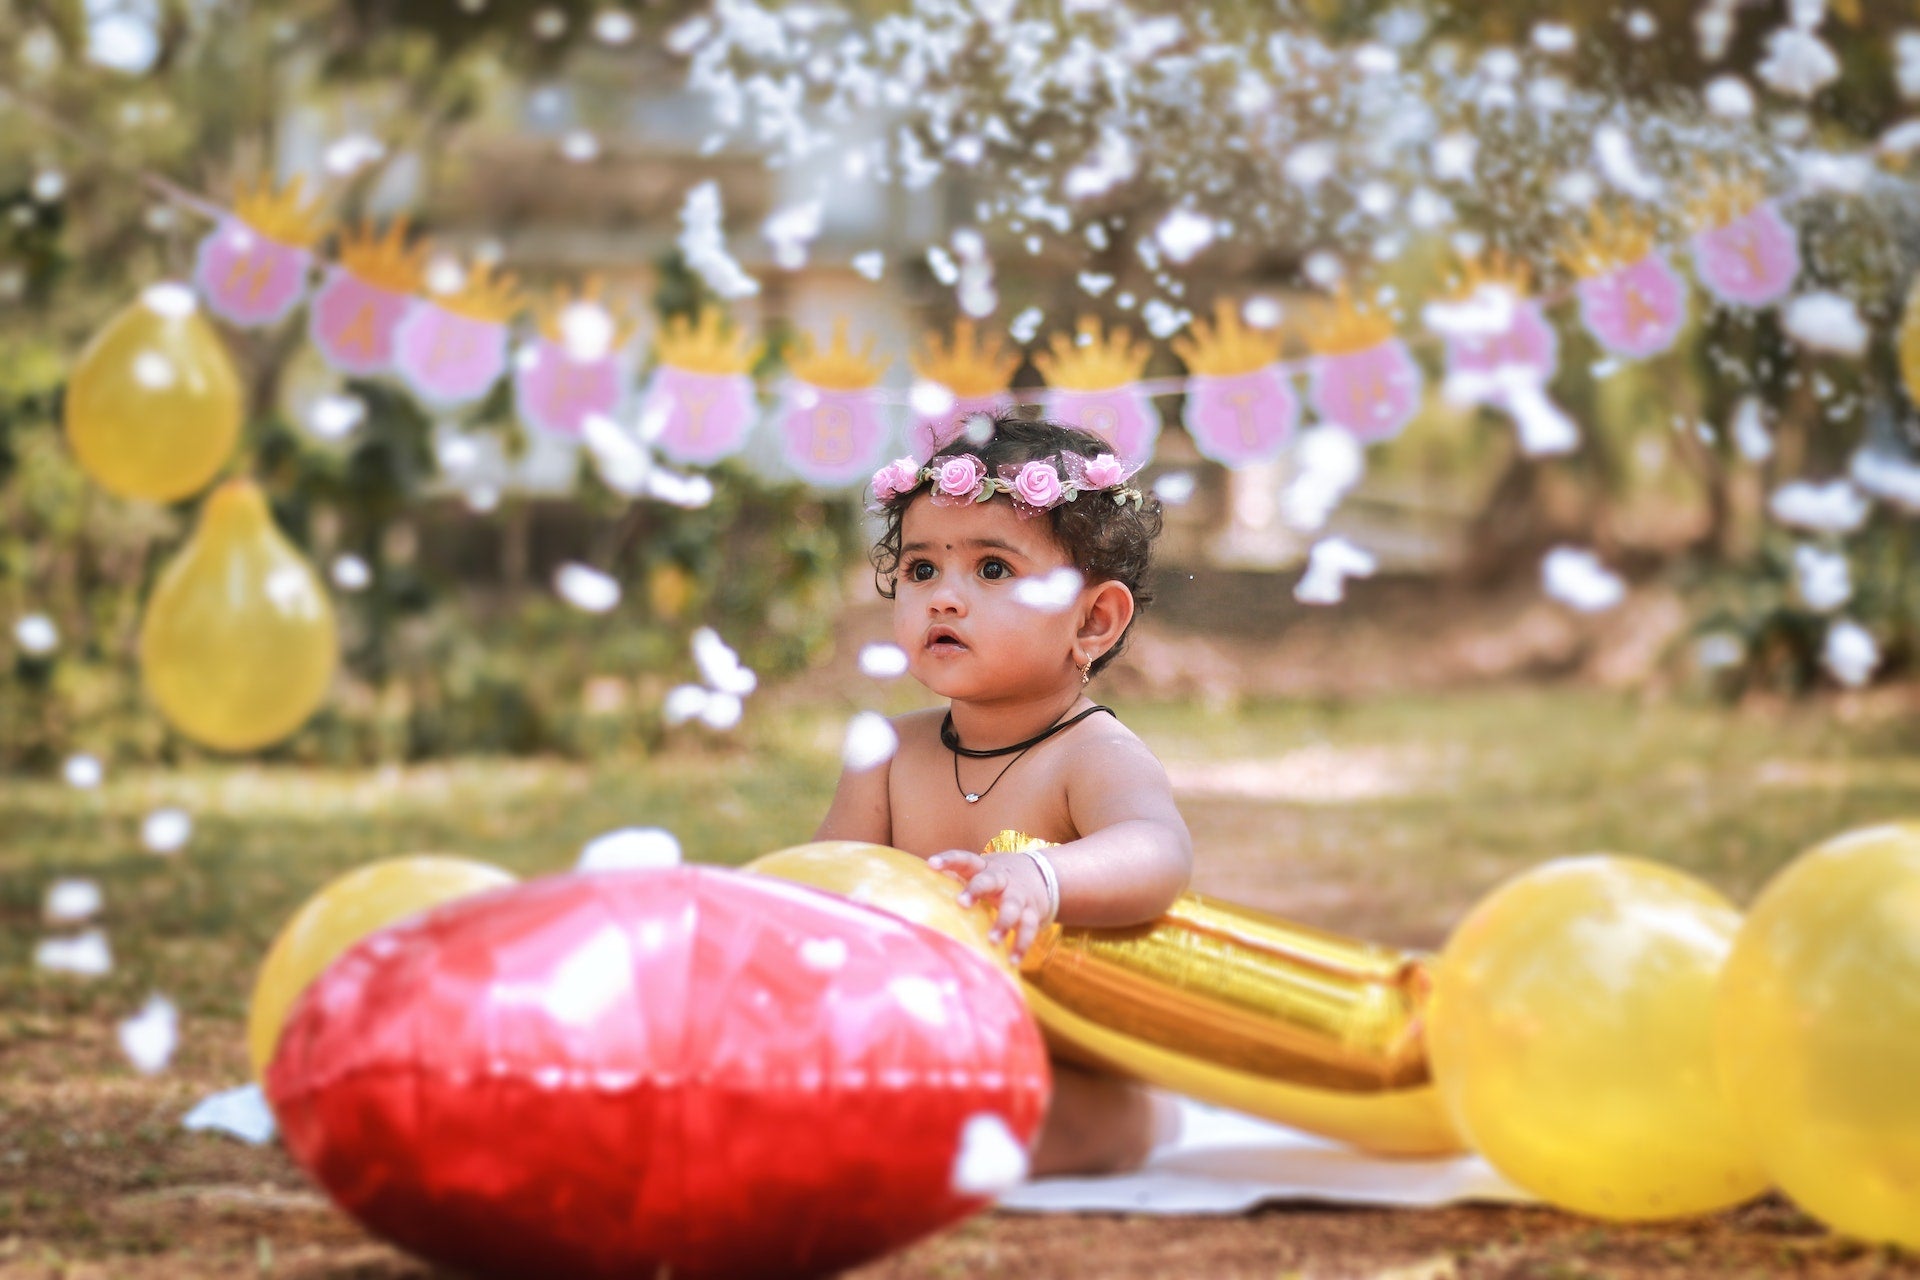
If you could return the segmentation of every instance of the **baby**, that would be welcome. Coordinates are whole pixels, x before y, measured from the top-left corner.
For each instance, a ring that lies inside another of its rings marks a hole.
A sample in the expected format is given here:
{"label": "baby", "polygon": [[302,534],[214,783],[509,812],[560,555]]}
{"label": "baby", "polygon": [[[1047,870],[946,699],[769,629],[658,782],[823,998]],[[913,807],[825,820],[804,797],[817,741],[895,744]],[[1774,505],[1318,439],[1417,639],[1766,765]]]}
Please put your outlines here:
{"label": "baby", "polygon": [[[873,556],[882,594],[893,601],[893,630],[914,678],[950,705],[896,718],[899,747],[887,765],[845,772],[815,839],[868,841],[911,851],[966,882],[959,901],[997,903],[994,940],[1010,936],[1016,962],[1047,922],[1104,927],[1136,925],[1158,918],[1187,886],[1192,844],[1163,767],[1137,737],[1086,695],[1087,684],[1121,651],[1136,611],[1150,601],[1144,580],[1162,519],[1157,501],[1130,484],[1132,470],[1095,435],[1062,426],[1001,418],[983,445],[958,437],[925,465],[902,458],[874,475],[875,509],[886,522]],[[1173,1108],[1138,1086],[1056,1060],[1054,1101],[1032,1162],[1033,1174],[1112,1172],[1138,1166],[1169,1127]],[[1043,852],[982,855],[991,837],[1008,828],[1055,843]]]}

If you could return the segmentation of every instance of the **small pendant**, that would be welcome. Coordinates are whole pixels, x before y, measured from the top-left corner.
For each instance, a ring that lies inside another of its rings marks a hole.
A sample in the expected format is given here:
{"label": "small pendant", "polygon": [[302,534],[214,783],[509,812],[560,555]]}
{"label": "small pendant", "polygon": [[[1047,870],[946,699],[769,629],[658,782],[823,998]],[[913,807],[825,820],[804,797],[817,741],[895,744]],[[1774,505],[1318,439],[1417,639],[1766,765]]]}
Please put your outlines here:
{"label": "small pendant", "polygon": [[980,795],[976,793],[966,793],[964,798],[966,802],[970,804],[976,803],[980,800]]}

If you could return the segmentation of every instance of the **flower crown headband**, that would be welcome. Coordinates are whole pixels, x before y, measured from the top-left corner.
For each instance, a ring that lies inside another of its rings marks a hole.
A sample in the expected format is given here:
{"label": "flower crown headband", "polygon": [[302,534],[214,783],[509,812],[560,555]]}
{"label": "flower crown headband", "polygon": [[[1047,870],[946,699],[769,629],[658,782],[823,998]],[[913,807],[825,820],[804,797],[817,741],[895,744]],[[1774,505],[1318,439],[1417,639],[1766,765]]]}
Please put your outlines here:
{"label": "flower crown headband", "polygon": [[988,476],[985,463],[975,455],[964,453],[937,456],[923,466],[911,456],[902,457],[876,471],[872,479],[876,511],[892,499],[915,491],[922,483],[932,482],[931,500],[937,506],[958,506],[987,501],[997,493],[1007,493],[1021,518],[1033,518],[1084,493],[1109,493],[1117,506],[1131,502],[1138,511],[1145,500],[1141,490],[1126,483],[1144,463],[1129,463],[1107,452],[1090,458],[1068,450],[1058,454],[1021,463],[1001,463],[997,475]]}

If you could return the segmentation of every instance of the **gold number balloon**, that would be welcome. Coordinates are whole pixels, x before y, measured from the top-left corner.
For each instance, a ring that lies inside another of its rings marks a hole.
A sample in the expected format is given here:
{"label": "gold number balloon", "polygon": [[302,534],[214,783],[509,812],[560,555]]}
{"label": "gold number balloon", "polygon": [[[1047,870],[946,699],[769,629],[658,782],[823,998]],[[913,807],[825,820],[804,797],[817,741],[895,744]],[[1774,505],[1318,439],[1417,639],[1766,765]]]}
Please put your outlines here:
{"label": "gold number balloon", "polygon": [[299,994],[348,947],[375,931],[449,901],[517,883],[511,873],[485,864],[448,856],[422,854],[396,858],[360,867],[334,880],[303,905],[277,935],[258,974],[250,1005],[247,1027],[249,1053],[256,1078],[263,1078],[286,1018]]}
{"label": "gold number balloon", "polygon": [[237,441],[242,415],[242,389],[223,342],[198,309],[193,293],[184,284],[168,283],[151,286],[95,336],[72,369],[66,389],[64,414],[67,437],[82,469],[103,488],[124,497],[173,502],[206,486],[227,462]]}
{"label": "gold number balloon", "polygon": [[1873,827],[1834,838],[1799,857],[1765,887],[1739,934],[1719,986],[1716,1026],[1721,1074],[1734,1108],[1769,1175],[1803,1208],[1845,1234],[1920,1250],[1920,823]]}
{"label": "gold number balloon", "polygon": [[140,635],[140,658],[146,691],[168,721],[182,734],[218,751],[246,751],[272,744],[296,730],[321,703],[333,675],[339,647],[333,613],[322,583],[307,562],[275,527],[263,495],[251,481],[235,480],[220,487],[206,500],[196,532],[158,582],[147,605]]}
{"label": "gold number balloon", "polygon": [[[1419,958],[1188,894],[1153,925],[1116,930],[1047,928],[1026,955],[1020,974],[1026,998],[1054,1050],[1078,1061],[1383,1153],[1409,1155],[1449,1153],[1462,1149],[1429,1081],[1419,1024],[1426,979]],[[1006,951],[985,941],[994,913],[983,904],[963,913],[954,903],[960,883],[930,869],[914,855],[873,845],[839,842],[803,846],[764,857],[746,868],[830,889],[960,937],[972,931],[975,944],[1000,957]],[[1046,845],[1011,831],[996,839],[990,852]]]}
{"label": "gold number balloon", "polygon": [[1712,1028],[1714,987],[1741,921],[1738,912],[1712,888],[1686,874],[1639,859],[1595,855],[1550,862],[1503,885],[1474,908],[1450,938],[1437,964],[1429,1044],[1440,1092],[1467,1140],[1505,1176],[1557,1206],[1621,1221],[1706,1213],[1762,1192],[1768,1180],[1745,1143],[1716,1078]]}

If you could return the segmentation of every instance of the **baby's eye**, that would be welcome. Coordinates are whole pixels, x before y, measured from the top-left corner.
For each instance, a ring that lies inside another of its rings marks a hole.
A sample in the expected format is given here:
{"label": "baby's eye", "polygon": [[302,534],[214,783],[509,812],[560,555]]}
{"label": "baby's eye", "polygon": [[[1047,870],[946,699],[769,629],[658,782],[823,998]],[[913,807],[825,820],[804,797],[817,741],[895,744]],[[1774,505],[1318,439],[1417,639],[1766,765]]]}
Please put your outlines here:
{"label": "baby's eye", "polygon": [[1013,576],[1013,569],[1003,561],[996,559],[988,559],[982,563],[980,570],[981,575],[988,580],[1002,580]]}
{"label": "baby's eye", "polygon": [[919,560],[910,563],[907,568],[907,575],[910,581],[923,582],[930,580],[934,573],[934,567],[929,561]]}

